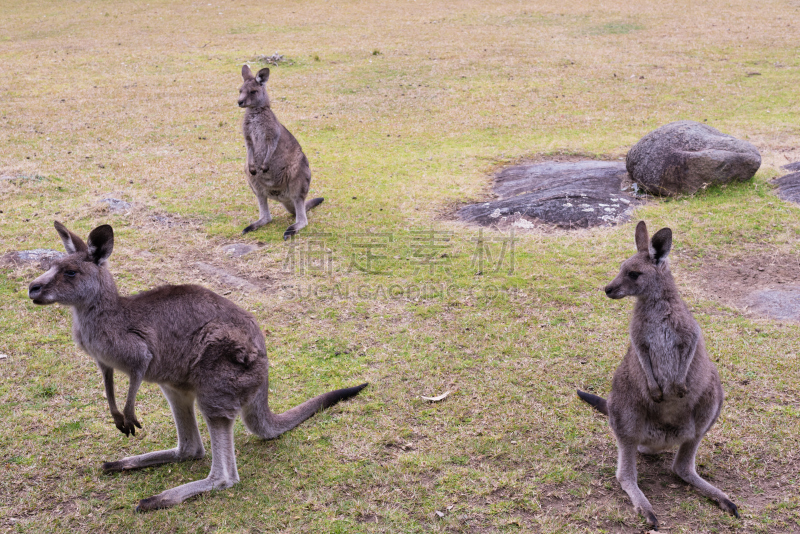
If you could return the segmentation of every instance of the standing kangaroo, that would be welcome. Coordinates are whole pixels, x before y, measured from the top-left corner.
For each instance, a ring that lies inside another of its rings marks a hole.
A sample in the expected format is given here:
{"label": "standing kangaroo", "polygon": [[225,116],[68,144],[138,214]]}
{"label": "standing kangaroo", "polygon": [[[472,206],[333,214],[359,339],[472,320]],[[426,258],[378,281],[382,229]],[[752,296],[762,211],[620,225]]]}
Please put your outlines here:
{"label": "standing kangaroo", "polygon": [[657,529],[658,522],[651,505],[637,485],[637,450],[645,454],[655,454],[677,446],[678,450],[671,467],[677,475],[704,495],[718,502],[721,508],[739,518],[738,509],[726,494],[699,476],[695,468],[695,456],[701,440],[715,422],[721,411],[724,395],[715,365],[708,357],[700,328],[680,296],[668,266],[667,258],[672,244],[672,231],[668,228],[660,229],[649,242],[645,222],[640,220],[635,231],[636,254],[624,262],[617,277],[605,287],[605,294],[613,300],[634,295],[637,299],[630,325],[630,346],[613,378],[612,389],[607,400],[578,390],[579,397],[607,416],[618,445],[617,479],[632,501],[636,511],[646,517],[648,523]]}
{"label": "standing kangaroo", "polygon": [[[113,250],[113,229],[107,225],[97,227],[90,233],[87,244],[60,223],[54,222],[68,255],[54,263],[48,271],[29,285],[29,297],[38,305],[57,303],[70,306],[73,317],[73,337],[76,344],[96,361],[102,375],[111,414],[118,429],[127,435],[142,427],[135,415],[136,393],[143,380],[159,385],[171,408],[177,429],[178,448],[128,457],[101,465],[104,471],[111,472],[202,458],[205,454],[194,411],[195,400],[206,421],[211,436],[212,466],[207,478],[176,487],[140,501],[136,511],[170,507],[200,493],[232,486],[239,481],[233,439],[233,423],[240,411],[246,429],[264,439],[272,439],[293,428],[318,411],[356,394],[368,384],[333,391],[313,398],[281,414],[274,414],[268,407],[268,363],[264,338],[253,315],[211,291],[196,285],[164,286],[129,297],[120,296],[106,262]],[[115,401],[113,378],[116,369],[131,377],[127,400],[121,414]]]}
{"label": "standing kangaroo", "polygon": [[263,68],[254,77],[248,65],[243,65],[242,70],[243,83],[239,91],[238,106],[246,109],[243,122],[243,130],[247,151],[247,159],[245,173],[248,182],[258,201],[260,218],[243,229],[244,234],[268,224],[272,219],[268,205],[268,199],[278,201],[296,218],[295,223],[289,226],[283,235],[284,241],[307,225],[306,212],[323,202],[324,198],[315,198],[306,202],[311,178],[309,163],[297,140],[279,121],[271,109],[271,103],[265,87],[271,70]]}

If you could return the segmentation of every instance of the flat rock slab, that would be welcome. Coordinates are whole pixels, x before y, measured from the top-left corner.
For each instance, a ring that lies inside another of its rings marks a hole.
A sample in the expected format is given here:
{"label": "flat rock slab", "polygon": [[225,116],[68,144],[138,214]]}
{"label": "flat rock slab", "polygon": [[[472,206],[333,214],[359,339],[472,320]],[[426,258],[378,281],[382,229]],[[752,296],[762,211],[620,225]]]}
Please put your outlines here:
{"label": "flat rock slab", "polygon": [[245,291],[256,291],[260,289],[259,287],[246,279],[237,276],[230,273],[223,269],[204,262],[197,262],[192,265],[203,274],[215,278],[223,285]]}
{"label": "flat rock slab", "polygon": [[791,286],[779,289],[765,289],[753,292],[747,297],[748,305],[750,310],[762,315],[778,320],[800,321],[800,286]]}
{"label": "flat rock slab", "polygon": [[532,221],[538,221],[564,228],[583,228],[614,225],[628,220],[635,206],[642,200],[622,191],[627,175],[625,163],[590,160],[577,162],[551,162],[513,166],[505,169],[496,176],[493,191],[500,199],[466,206],[458,210],[458,215],[463,221],[488,226],[505,224],[523,228],[533,227]]}
{"label": "flat rock slab", "polygon": [[31,249],[33,250],[13,251],[9,252],[0,257],[0,263],[4,263],[17,265],[38,263],[42,269],[48,269],[52,262],[66,255],[66,252],[48,249]]}
{"label": "flat rock slab", "polygon": [[780,177],[774,180],[773,183],[778,186],[777,194],[781,199],[797,203],[800,203],[800,172],[796,172]]}
{"label": "flat rock slab", "polygon": [[795,162],[782,166],[781,168],[791,171],[800,171],[800,162]]}

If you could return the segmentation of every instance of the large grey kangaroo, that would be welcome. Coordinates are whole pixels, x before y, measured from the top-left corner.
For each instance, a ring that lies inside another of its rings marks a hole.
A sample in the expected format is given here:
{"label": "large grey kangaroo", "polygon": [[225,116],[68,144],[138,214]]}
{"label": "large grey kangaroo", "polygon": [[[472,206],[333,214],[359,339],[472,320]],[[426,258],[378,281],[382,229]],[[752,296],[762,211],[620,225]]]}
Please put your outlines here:
{"label": "large grey kangaroo", "polygon": [[315,198],[306,202],[311,178],[309,163],[297,140],[279,121],[271,109],[271,103],[265,87],[271,70],[263,68],[254,77],[248,65],[243,65],[242,70],[243,83],[240,89],[238,106],[246,109],[243,121],[243,130],[247,151],[247,159],[245,173],[248,182],[258,201],[260,218],[243,229],[244,234],[268,224],[272,219],[268,205],[268,198],[280,202],[297,220],[284,231],[284,241],[307,225],[307,212],[323,202],[324,198]]}
{"label": "large grey kangaroo", "polygon": [[[103,378],[110,411],[117,429],[127,435],[142,427],[135,414],[135,396],[143,380],[157,383],[169,403],[177,429],[178,443],[177,448],[128,457],[102,464],[103,471],[112,472],[202,458],[205,454],[194,411],[195,400],[206,420],[211,435],[212,463],[208,478],[176,487],[140,501],[136,509],[142,511],[173,506],[200,493],[232,486],[239,481],[233,439],[233,422],[240,411],[246,429],[264,439],[272,439],[293,428],[320,410],[355,395],[368,384],[336,390],[313,398],[281,414],[272,413],[268,405],[268,363],[264,338],[253,315],[212,291],[196,285],[164,286],[128,297],[120,296],[107,264],[113,248],[113,231],[110,225],[99,226],[91,232],[86,243],[60,223],[55,221],[55,227],[68,253],[29,285],[29,297],[38,305],[57,303],[70,306],[73,317],[72,331],[75,344],[95,360]],[[113,379],[115,369],[131,377],[127,398],[122,414],[116,406]]]}
{"label": "large grey kangaroo", "polygon": [[678,450],[672,466],[674,472],[704,495],[718,502],[720,507],[739,518],[738,509],[726,494],[699,476],[695,468],[695,456],[701,440],[715,422],[721,411],[724,395],[715,365],[708,357],[700,328],[680,296],[669,268],[667,259],[672,243],[672,231],[668,228],[660,229],[649,242],[645,222],[640,220],[635,231],[636,254],[624,262],[617,277],[605,287],[605,294],[613,300],[634,295],[637,299],[630,324],[630,346],[613,377],[612,390],[607,400],[578,390],[579,397],[607,416],[618,445],[617,478],[638,512],[657,530],[658,522],[651,505],[637,485],[637,450],[645,454],[655,454],[677,446]]}

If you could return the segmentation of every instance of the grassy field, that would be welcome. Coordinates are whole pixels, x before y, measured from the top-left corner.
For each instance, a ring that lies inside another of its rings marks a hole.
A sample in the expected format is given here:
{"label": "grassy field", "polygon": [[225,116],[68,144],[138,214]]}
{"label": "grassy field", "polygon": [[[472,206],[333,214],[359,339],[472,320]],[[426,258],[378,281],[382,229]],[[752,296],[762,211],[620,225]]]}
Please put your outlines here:
{"label": "grassy field", "polygon": [[[35,266],[0,265],[0,370],[0,532],[646,532],[614,476],[616,447],[605,421],[575,397],[576,386],[604,394],[626,346],[631,300],[611,301],[600,291],[633,250],[633,224],[578,232],[547,230],[512,235],[463,226],[452,218],[455,206],[487,197],[491,174],[506,163],[560,155],[621,158],[642,135],[671,120],[694,119],[755,143],[764,161],[754,181],[638,208],[634,218],[674,229],[673,271],[719,369],[727,397],[722,416],[700,447],[697,469],[740,505],[741,521],[728,516],[669,472],[672,455],[640,460],[640,484],[667,532],[800,532],[800,392],[799,325],[757,318],[726,297],[724,273],[737,283],[734,264],[800,265],[800,209],[775,197],[770,181],[784,164],[800,160],[800,18],[798,1],[623,2],[411,1],[40,2],[4,1],[0,21],[0,252],[62,247],[52,226],[56,218],[82,235],[106,222],[117,232],[112,271],[123,294],[165,283],[203,283],[256,314],[268,334],[273,408],[282,410],[324,390],[370,381],[369,389],[274,441],[262,442],[236,423],[240,484],[162,512],[133,514],[135,503],[164,489],[206,476],[211,459],[114,475],[102,474],[101,462],[175,445],[175,431],[167,405],[156,385],[144,384],[137,401],[144,430],[127,439],[112,424],[95,364],[71,342],[69,310],[33,307],[26,286],[41,271]],[[327,198],[294,243],[280,239],[291,217],[276,205],[272,224],[242,238],[240,230],[257,218],[256,202],[242,175],[245,154],[237,103],[241,64],[277,54],[285,60],[272,68],[268,87],[277,116],[298,138],[312,165],[311,195]],[[208,265],[250,282],[251,290],[241,291],[208,271]],[[235,258],[221,248],[237,242],[259,245],[258,251]],[[132,203],[129,211],[111,212],[101,200],[110,196]],[[436,404],[420,399],[447,391],[450,397]]]}

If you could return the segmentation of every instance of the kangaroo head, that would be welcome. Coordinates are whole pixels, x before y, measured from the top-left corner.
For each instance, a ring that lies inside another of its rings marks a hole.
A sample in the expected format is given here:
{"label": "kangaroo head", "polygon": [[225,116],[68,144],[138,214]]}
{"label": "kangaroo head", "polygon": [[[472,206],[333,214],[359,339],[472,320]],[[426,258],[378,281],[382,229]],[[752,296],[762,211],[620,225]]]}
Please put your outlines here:
{"label": "kangaroo head", "polygon": [[667,257],[670,251],[672,243],[672,231],[668,228],[661,229],[649,240],[645,221],[640,221],[637,225],[635,233],[635,241],[637,249],[637,253],[622,263],[619,274],[605,288],[606,295],[613,299],[618,299],[628,296],[639,296],[656,293],[661,286],[664,275],[669,272]]}
{"label": "kangaroo head", "polygon": [[107,260],[113,249],[113,231],[111,226],[103,225],[93,229],[88,238],[88,244],[58,221],[54,225],[63,243],[68,255],[54,262],[48,271],[34,280],[29,286],[28,296],[35,304],[42,305],[57,303],[74,306],[93,301],[109,286],[113,287],[113,280],[107,268]]}
{"label": "kangaroo head", "polygon": [[269,68],[264,68],[258,71],[257,75],[253,76],[249,66],[245,64],[242,68],[243,85],[240,88],[238,102],[239,107],[247,108],[270,107],[270,101],[265,86],[270,74]]}

